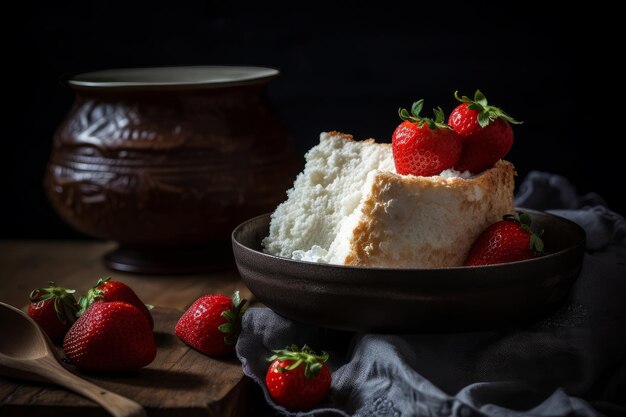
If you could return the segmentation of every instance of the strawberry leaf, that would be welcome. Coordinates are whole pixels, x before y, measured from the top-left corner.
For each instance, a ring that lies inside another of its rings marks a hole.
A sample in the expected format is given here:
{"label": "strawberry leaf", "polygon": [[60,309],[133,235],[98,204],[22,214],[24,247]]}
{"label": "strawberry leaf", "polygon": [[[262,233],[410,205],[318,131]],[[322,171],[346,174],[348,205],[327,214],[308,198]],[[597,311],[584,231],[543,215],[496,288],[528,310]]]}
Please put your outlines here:
{"label": "strawberry leaf", "polygon": [[247,300],[241,298],[239,291],[235,291],[231,297],[231,307],[228,309],[221,312],[220,315],[228,321],[220,325],[218,328],[220,332],[224,333],[224,342],[229,345],[235,344],[241,329],[241,322],[243,315],[247,308]]}
{"label": "strawberry leaf", "polygon": [[56,297],[54,300],[54,304],[53,304],[56,315],[58,319],[62,324],[66,324],[67,323],[67,319],[65,313],[63,305],[63,303],[60,298]]}
{"label": "strawberry leaf", "polygon": [[78,306],[73,294],[75,293],[75,289],[68,289],[57,286],[55,282],[49,281],[47,288],[42,288],[34,289],[29,295],[30,302],[47,301],[52,300],[54,309],[58,320],[63,324],[72,323],[76,320],[78,310]]}
{"label": "strawberry leaf", "polygon": [[483,107],[486,107],[488,104],[488,102],[486,98],[481,91],[477,89],[474,96],[474,102],[479,104]]}
{"label": "strawberry leaf", "polygon": [[441,107],[436,107],[438,108],[433,109],[433,111],[435,115],[435,124],[441,124],[443,123],[445,119],[445,115]]}
{"label": "strawberry leaf", "polygon": [[445,123],[445,115],[443,111],[440,107],[433,109],[435,115],[435,119],[420,116],[425,101],[421,99],[415,102],[414,102],[411,108],[411,115],[405,108],[399,108],[398,111],[399,117],[404,121],[409,121],[414,123],[418,123],[418,127],[423,127],[425,123],[432,130],[439,128],[444,129],[453,129]]}
{"label": "strawberry leaf", "polygon": [[529,227],[531,226],[532,220],[529,214],[524,212],[519,212],[519,220],[522,225],[526,225]]}
{"label": "strawberry leaf", "polygon": [[481,112],[480,114],[479,112],[477,119],[480,126],[484,128],[485,127],[489,125],[490,121],[489,115],[487,113],[483,112]]}
{"label": "strawberry leaf", "polygon": [[532,230],[532,218],[527,212],[518,212],[519,216],[519,221],[521,228],[525,231],[530,234],[530,240],[529,245],[531,250],[537,255],[542,255],[544,252],[544,243],[541,237],[545,231],[542,230],[539,234],[535,234]]}
{"label": "strawberry leaf", "polygon": [[403,121],[410,120],[411,117],[408,111],[404,108],[399,108],[398,111],[399,116]]}
{"label": "strawberry leaf", "polygon": [[419,101],[414,102],[411,108],[411,111],[412,115],[419,119],[420,117],[420,113],[423,107],[424,100],[423,99],[417,100]]}
{"label": "strawberry leaf", "polygon": [[223,312],[222,310],[221,316],[227,319],[227,320],[231,322],[236,320],[237,318],[233,312],[232,310],[224,310]]}
{"label": "strawberry leaf", "polygon": [[286,368],[284,369],[289,370],[293,370],[295,369],[302,364],[304,360],[301,358]]}
{"label": "strawberry leaf", "polygon": [[239,306],[241,303],[241,299],[239,291],[235,291],[231,297],[232,302],[233,306]]}
{"label": "strawberry leaf", "polygon": [[109,277],[99,278],[95,286],[96,287],[98,287],[103,284],[111,280],[112,279],[109,275]]}
{"label": "strawberry leaf", "polygon": [[275,360],[285,361],[289,360],[294,362],[286,367],[278,367],[279,372],[285,372],[296,369],[303,364],[305,365],[304,375],[307,379],[314,378],[319,372],[322,369],[323,363],[327,361],[329,356],[325,351],[321,355],[317,355],[309,346],[305,345],[300,349],[297,345],[293,345],[284,349],[273,350],[274,355],[267,359],[271,362]]}
{"label": "strawberry leaf", "polygon": [[471,103],[473,102],[469,97],[465,96],[459,97],[459,94],[457,89],[454,93],[454,97],[460,102],[465,103]]}
{"label": "strawberry leaf", "polygon": [[223,333],[231,333],[233,330],[233,325],[230,323],[225,323],[218,326],[219,331]]}
{"label": "strawberry leaf", "polygon": [[530,243],[530,247],[532,251],[539,255],[543,253],[544,251],[544,243],[542,239],[538,236],[536,234],[532,234],[531,236]]}
{"label": "strawberry leaf", "polygon": [[80,298],[78,303],[80,308],[77,314],[78,317],[82,316],[93,303],[100,298],[104,298],[104,292],[99,287],[111,280],[111,277],[105,277],[103,278],[99,278],[95,286],[89,289],[85,295]]}
{"label": "strawberry leaf", "polygon": [[454,95],[457,100],[463,103],[469,103],[468,108],[479,112],[477,120],[480,126],[484,128],[491,122],[500,119],[512,124],[521,124],[522,122],[516,120],[501,109],[495,106],[488,104],[488,100],[481,91],[477,89],[472,100],[466,96],[459,97],[458,91],[455,91]]}
{"label": "strawberry leaf", "polygon": [[310,371],[314,373],[320,372],[318,371],[321,370],[322,366],[322,364],[320,363],[315,363],[310,366]]}
{"label": "strawberry leaf", "polygon": [[497,116],[498,117],[505,120],[510,123],[513,124],[520,124],[524,123],[516,120],[501,109],[498,109]]}

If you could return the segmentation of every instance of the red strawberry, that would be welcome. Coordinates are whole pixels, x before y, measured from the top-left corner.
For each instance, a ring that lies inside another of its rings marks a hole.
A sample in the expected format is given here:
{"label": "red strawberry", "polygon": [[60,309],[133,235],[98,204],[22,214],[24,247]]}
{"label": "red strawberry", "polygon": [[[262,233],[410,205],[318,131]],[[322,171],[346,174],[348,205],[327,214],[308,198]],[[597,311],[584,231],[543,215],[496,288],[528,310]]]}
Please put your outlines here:
{"label": "red strawberry", "polygon": [[464,264],[467,266],[486,265],[518,261],[534,258],[543,252],[544,245],[542,239],[531,231],[531,217],[526,213],[520,213],[519,217],[510,215],[504,216],[504,220],[495,223],[488,227],[478,238],[473,245]]}
{"label": "red strawberry", "polygon": [[273,401],[291,411],[302,410],[308,410],[320,402],[329,393],[331,382],[331,372],[325,363],[328,358],[328,354],[324,352],[318,356],[306,345],[300,350],[295,344],[289,348],[273,351],[274,355],[268,359],[272,362],[269,367],[266,377],[266,385]]}
{"label": "red strawberry", "polygon": [[480,90],[476,90],[473,100],[466,96],[460,97],[456,91],[455,98],[462,103],[455,108],[450,115],[448,123],[453,129],[461,135],[463,142],[463,150],[460,158],[456,165],[456,169],[462,172],[467,171],[477,174],[491,167],[508,153],[512,146],[514,136],[510,124],[521,124],[498,107],[489,105],[487,100]]}
{"label": "red strawberry", "polygon": [[74,297],[75,290],[58,287],[54,282],[50,281],[48,288],[38,288],[33,290],[29,296],[30,301],[28,309],[28,314],[44,331],[55,344],[61,342],[64,336],[76,319],[78,308],[77,302]]}
{"label": "red strawberry", "polygon": [[443,122],[445,117],[441,108],[434,109],[435,120],[419,116],[423,106],[423,100],[419,100],[413,104],[410,116],[406,109],[399,109],[400,118],[405,121],[395,129],[392,138],[392,148],[396,171],[402,175],[428,176],[437,175],[446,169],[453,168],[459,159],[462,147],[460,137],[456,132]]}
{"label": "red strawberry", "polygon": [[152,362],[156,355],[156,347],[153,334],[145,315],[136,307],[128,303],[117,301],[111,302],[98,302],[93,304],[74,324],[66,335],[63,346],[65,354],[70,363],[82,369],[91,371],[116,372],[135,370],[145,366]]}
{"label": "red strawberry", "polygon": [[138,308],[146,317],[152,330],[154,325],[153,319],[147,306],[143,303],[132,289],[127,285],[119,281],[112,280],[109,276],[106,278],[100,278],[97,282],[95,286],[88,290],[87,295],[82,297],[79,301],[80,307],[79,316],[83,314],[94,302],[99,301],[109,302],[114,301],[120,301],[128,303]]}
{"label": "red strawberry", "polygon": [[210,356],[218,356],[232,353],[241,328],[241,319],[247,307],[245,299],[241,299],[238,290],[230,298],[220,294],[204,295],[197,299],[180,318],[175,327],[176,335],[184,342],[195,349]]}

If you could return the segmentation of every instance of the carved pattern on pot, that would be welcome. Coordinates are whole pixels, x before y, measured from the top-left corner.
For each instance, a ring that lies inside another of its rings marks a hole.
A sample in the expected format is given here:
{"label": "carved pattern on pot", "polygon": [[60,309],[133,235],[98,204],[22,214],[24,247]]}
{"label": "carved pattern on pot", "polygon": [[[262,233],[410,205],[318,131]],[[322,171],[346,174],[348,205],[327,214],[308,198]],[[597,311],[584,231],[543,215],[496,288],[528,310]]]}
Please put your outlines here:
{"label": "carved pattern on pot", "polygon": [[264,91],[264,84],[242,87],[195,91],[151,92],[77,92],[76,102],[54,136],[54,145],[45,180],[50,200],[64,219],[78,229],[90,235],[132,244],[183,245],[226,240],[235,224],[255,215],[272,210],[283,199],[298,169],[291,140],[271,112]]}

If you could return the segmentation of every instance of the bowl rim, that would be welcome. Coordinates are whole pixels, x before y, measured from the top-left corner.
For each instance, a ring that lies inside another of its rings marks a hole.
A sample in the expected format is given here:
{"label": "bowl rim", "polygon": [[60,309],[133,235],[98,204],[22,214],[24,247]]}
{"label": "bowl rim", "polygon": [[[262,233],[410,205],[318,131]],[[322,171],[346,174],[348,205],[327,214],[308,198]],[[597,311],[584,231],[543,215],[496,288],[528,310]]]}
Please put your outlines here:
{"label": "bowl rim", "polygon": [[272,213],[265,213],[246,220],[233,229],[231,236],[231,240],[233,244],[248,252],[279,262],[287,262],[307,267],[315,266],[324,269],[344,269],[354,271],[368,271],[411,272],[418,273],[424,271],[432,273],[451,271],[485,269],[494,270],[507,268],[517,265],[526,265],[557,257],[585,245],[586,239],[586,232],[580,225],[564,217],[544,211],[515,207],[516,211],[523,211],[531,214],[536,213],[548,216],[555,220],[568,224],[578,231],[580,238],[576,243],[563,249],[535,258],[524,260],[504,263],[487,265],[469,266],[458,266],[435,268],[409,268],[387,267],[370,267],[324,263],[319,263],[307,261],[297,260],[267,253],[253,249],[238,241],[236,234],[246,225],[253,222],[262,217],[269,217]]}

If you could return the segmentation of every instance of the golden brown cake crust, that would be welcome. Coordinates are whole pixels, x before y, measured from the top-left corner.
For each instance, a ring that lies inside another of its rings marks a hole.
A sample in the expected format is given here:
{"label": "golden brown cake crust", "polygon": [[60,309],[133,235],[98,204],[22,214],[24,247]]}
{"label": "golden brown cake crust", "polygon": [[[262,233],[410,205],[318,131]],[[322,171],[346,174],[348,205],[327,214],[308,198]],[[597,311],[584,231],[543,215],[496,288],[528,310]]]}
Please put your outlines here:
{"label": "golden brown cake crust", "polygon": [[[340,132],[336,131],[332,131],[328,132],[325,132],[324,135],[339,138],[345,139],[347,141],[354,142],[356,141],[353,136],[353,135]],[[392,145],[388,143],[380,143],[376,142],[376,140],[372,138],[368,138],[368,139],[359,140],[358,142],[360,142],[379,145],[380,146],[389,147]]]}
{"label": "golden brown cake crust", "polygon": [[388,172],[376,172],[370,195],[362,204],[362,211],[350,243],[350,249],[345,259],[345,264],[363,266],[430,268],[462,265],[473,242],[486,227],[502,218],[503,214],[514,213],[513,193],[515,170],[511,163],[501,159],[490,169],[470,179],[455,178],[406,176]]}

